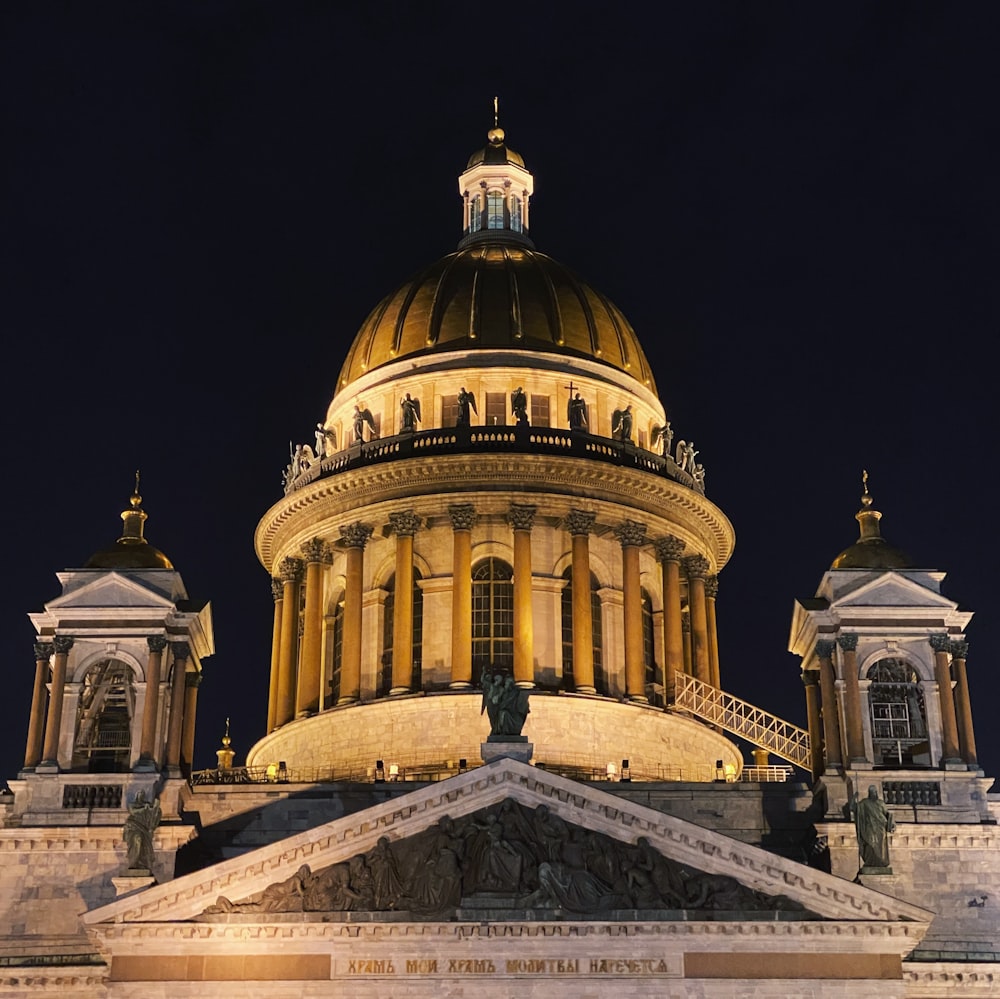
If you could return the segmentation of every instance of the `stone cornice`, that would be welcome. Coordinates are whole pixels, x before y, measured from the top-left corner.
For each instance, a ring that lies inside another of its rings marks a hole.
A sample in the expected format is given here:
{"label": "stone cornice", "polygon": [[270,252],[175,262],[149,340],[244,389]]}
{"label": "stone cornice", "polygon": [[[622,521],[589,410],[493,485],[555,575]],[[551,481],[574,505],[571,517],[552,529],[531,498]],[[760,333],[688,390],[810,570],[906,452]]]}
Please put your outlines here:
{"label": "stone cornice", "polygon": [[[612,504],[628,507],[628,515],[646,514],[652,533],[682,533],[700,540],[710,558],[712,571],[718,572],[730,558],[735,544],[734,529],[720,509],[702,495],[670,479],[629,468],[554,455],[493,456],[488,460],[465,455],[436,455],[432,458],[412,458],[404,464],[375,464],[318,480],[281,498],[263,517],[255,533],[255,548],[262,563],[272,574],[275,559],[290,552],[329,521],[377,517],[364,511],[367,505],[407,500],[418,515],[427,516],[432,507],[442,514],[445,510],[440,498],[474,501],[476,493],[517,492],[538,505],[540,515],[559,505],[560,517],[586,497],[588,504]],[[554,498],[550,504],[541,499],[544,493]]]}
{"label": "stone cornice", "polygon": [[529,808],[543,803],[564,819],[629,843],[645,835],[659,852],[705,872],[733,876],[748,887],[767,893],[788,895],[816,914],[832,919],[891,921],[910,920],[926,928],[933,916],[932,912],[780,857],[680,819],[517,762],[505,759],[375,806],[203,870],[98,908],[83,917],[89,925],[110,921],[143,922],[183,921],[195,918],[220,895],[245,897],[293,874],[304,862],[317,870],[372,848],[380,837],[403,838],[427,829],[445,814],[459,818],[510,797]]}

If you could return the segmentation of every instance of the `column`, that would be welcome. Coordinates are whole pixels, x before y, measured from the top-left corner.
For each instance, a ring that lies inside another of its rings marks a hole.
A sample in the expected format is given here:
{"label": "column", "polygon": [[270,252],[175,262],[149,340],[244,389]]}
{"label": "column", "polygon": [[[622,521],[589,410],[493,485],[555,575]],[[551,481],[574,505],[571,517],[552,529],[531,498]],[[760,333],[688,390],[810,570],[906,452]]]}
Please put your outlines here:
{"label": "column", "polygon": [[942,727],[942,764],[957,763],[961,761],[958,739],[957,721],[954,696],[952,690],[949,656],[952,642],[946,634],[934,634],[929,637],[929,643],[934,651],[935,669],[935,677],[938,685]]}
{"label": "column", "polygon": [[451,680],[449,686],[453,689],[465,689],[471,687],[472,669],[472,630],[471,530],[476,520],[475,508],[470,504],[453,504],[448,507],[453,530],[452,617],[451,642]]}
{"label": "column", "polygon": [[820,713],[818,693],[818,684],[819,678],[816,670],[804,670],[801,675],[805,690],[808,728],[810,740],[810,765],[813,781],[817,780],[823,773],[823,760],[822,741],[820,727]]}
{"label": "column", "polygon": [[708,643],[708,654],[711,683],[716,689],[721,688],[716,610],[716,600],[718,592],[718,575],[710,575],[705,578],[706,615]]}
{"label": "column", "polygon": [[705,586],[705,578],[708,574],[709,564],[706,558],[700,554],[685,558],[684,563],[688,579],[692,645],[692,665],[694,677],[708,684],[712,684],[709,650],[708,625]]}
{"label": "column", "polygon": [[181,766],[188,775],[193,767],[195,741],[197,709],[197,697],[203,674],[195,671],[191,671],[185,674],[185,684],[183,730],[181,746]]}
{"label": "column", "polygon": [[373,528],[359,522],[339,528],[346,550],[346,582],[344,600],[344,632],[342,645],[341,681],[338,705],[354,703],[360,699],[360,674],[362,647],[363,557],[365,547],[373,532]]}
{"label": "column", "polygon": [[508,522],[513,530],[513,542],[514,556],[513,575],[514,681],[521,686],[534,686],[531,556],[531,541],[530,534],[536,507],[530,505],[512,504],[508,516]]}
{"label": "column", "polygon": [[420,528],[423,520],[411,510],[389,514],[389,525],[396,538],[393,622],[392,679],[390,695],[408,693],[413,690],[413,617],[414,607],[413,600],[414,580],[413,559],[414,535]]}
{"label": "column", "polygon": [[956,683],[955,691],[956,711],[958,728],[959,746],[962,759],[972,767],[977,767],[978,763],[971,710],[971,702],[968,685],[966,662],[968,643],[964,641],[952,641],[951,646],[952,660]]}
{"label": "column", "polygon": [[149,651],[146,668],[146,693],[142,720],[138,769],[154,769],[157,753],[156,739],[159,704],[159,691],[161,679],[162,656],[167,644],[166,636],[157,635],[146,638]]}
{"label": "column", "polygon": [[669,704],[674,702],[676,673],[684,671],[684,639],[682,618],[680,574],[681,561],[685,546],[681,540],[673,536],[666,536],[655,543],[656,552],[661,564],[663,603],[663,634],[665,702]]}
{"label": "column", "polygon": [[183,727],[185,710],[186,661],[190,654],[190,646],[184,642],[174,642],[172,646],[173,660],[166,760],[167,767],[175,771],[179,770],[182,750]]}
{"label": "column", "polygon": [[275,729],[277,708],[277,699],[279,679],[280,644],[283,601],[283,585],[279,579],[272,577],[271,582],[271,589],[274,606],[274,612],[272,633],[271,664],[269,687],[267,726],[266,730],[268,734]]}
{"label": "column", "polygon": [[52,672],[50,693],[42,754],[42,763],[58,768],[58,753],[62,716],[62,709],[68,656],[74,642],[74,638],[67,636],[54,636],[53,641],[55,652]]}
{"label": "column", "polygon": [[819,660],[819,667],[821,706],[825,754],[825,769],[830,770],[840,770],[842,766],[840,715],[837,701],[833,661],[835,642],[828,640],[818,640],[816,644],[816,654]]}
{"label": "column", "polygon": [[623,524],[615,528],[615,533],[622,547],[623,565],[624,630],[625,674],[626,696],[630,701],[649,702],[645,692],[645,669],[642,628],[642,614],[639,558],[640,546],[645,543],[646,525],[626,519]]}
{"label": "column", "polygon": [[35,642],[34,649],[36,667],[34,680],[24,763],[24,769],[32,769],[40,762],[42,750],[42,741],[45,721],[46,691],[50,659],[55,648],[51,642]]}
{"label": "column", "polygon": [[300,547],[305,565],[305,601],[300,660],[296,688],[296,717],[307,717],[321,710],[323,701],[321,690],[322,627],[323,567],[332,560],[327,544],[318,537],[308,541]]}
{"label": "column", "polygon": [[294,557],[285,557],[278,566],[278,573],[283,585],[283,598],[275,721],[275,727],[280,727],[293,719],[295,710],[295,699],[299,629],[300,588],[304,569],[302,561]]}
{"label": "column", "polygon": [[572,508],[564,520],[564,528],[570,533],[572,545],[571,584],[573,677],[575,691],[583,693],[595,693],[593,645],[593,631],[589,550],[589,535],[596,517],[595,513]]}
{"label": "column", "polygon": [[848,765],[867,762],[862,728],[857,655],[858,634],[841,634],[836,640],[841,649],[843,677],[845,684],[845,693],[844,704]]}

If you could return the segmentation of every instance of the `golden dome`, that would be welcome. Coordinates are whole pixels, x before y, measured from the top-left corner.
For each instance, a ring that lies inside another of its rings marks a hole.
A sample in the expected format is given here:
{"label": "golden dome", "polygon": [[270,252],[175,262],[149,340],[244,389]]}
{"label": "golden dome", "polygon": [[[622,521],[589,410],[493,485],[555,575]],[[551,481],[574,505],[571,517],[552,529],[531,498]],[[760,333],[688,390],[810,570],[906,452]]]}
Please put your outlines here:
{"label": "golden dome", "polygon": [[473,153],[470,157],[466,169],[482,164],[490,165],[513,164],[525,168],[525,163],[523,157],[505,145],[505,134],[502,128],[495,127],[488,132],[488,142],[487,146]]}
{"label": "golden dome", "polygon": [[384,298],[366,319],[352,345],[337,382],[338,393],[366,373],[390,362],[458,350],[524,350],[598,361],[624,371],[655,393],[655,385],[649,365],[630,322],[607,298],[579,280],[567,268],[542,253],[500,240],[472,245],[444,257]]}
{"label": "golden dome", "polygon": [[112,544],[94,554],[86,563],[85,568],[111,569],[173,569],[172,563],[161,551],[148,543],[144,536],[144,523],[148,516],[142,508],[142,498],[138,492],[139,473],[136,472],[136,488],[129,500],[130,506],[120,515],[124,525],[123,534]]}
{"label": "golden dome", "polygon": [[864,491],[861,502],[862,506],[855,518],[860,525],[860,537],[856,542],[838,555],[831,565],[831,569],[875,569],[884,570],[913,568],[913,564],[905,554],[893,546],[881,536],[879,522],[882,516],[881,512],[873,509],[873,499],[868,490],[868,474],[866,470],[863,474]]}

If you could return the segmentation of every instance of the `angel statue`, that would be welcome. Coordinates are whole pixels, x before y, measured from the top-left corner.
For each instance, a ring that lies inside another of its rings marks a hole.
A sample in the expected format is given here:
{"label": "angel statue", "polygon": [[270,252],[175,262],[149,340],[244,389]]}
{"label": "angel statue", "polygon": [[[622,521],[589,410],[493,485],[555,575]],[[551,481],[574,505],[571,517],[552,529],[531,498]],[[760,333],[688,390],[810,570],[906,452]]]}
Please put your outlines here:
{"label": "angel statue", "polygon": [[356,444],[364,442],[363,426],[367,425],[370,432],[369,440],[373,439],[377,437],[377,431],[374,419],[371,411],[367,408],[361,408],[356,404],[354,408],[353,423],[354,441]]}
{"label": "angel statue", "polygon": [[674,434],[669,421],[663,427],[655,423],[652,429],[651,439],[652,449],[665,456],[671,454],[671,446]]}
{"label": "angel statue", "polygon": [[527,426],[529,422],[527,412],[527,397],[522,386],[520,386],[511,393],[511,412],[516,418],[517,425],[522,426]]}
{"label": "angel statue", "polygon": [[503,741],[504,737],[519,736],[529,712],[528,701],[529,692],[525,689],[517,687],[512,676],[504,674],[498,671],[491,673],[484,671],[482,678],[483,695],[481,713],[487,713],[491,724],[490,740]]}
{"label": "angel statue", "polygon": [[419,399],[413,399],[409,393],[406,393],[405,398],[401,400],[400,405],[401,414],[400,423],[400,427],[401,433],[411,433],[415,432],[417,423],[421,422],[421,407]]}
{"label": "angel statue", "polygon": [[458,412],[456,427],[467,427],[471,426],[470,408],[478,417],[478,411],[474,394],[466,390],[464,386],[460,390],[457,398]]}
{"label": "angel statue", "polygon": [[688,442],[681,440],[677,443],[676,458],[676,463],[680,470],[693,474],[695,467],[695,458],[700,452],[695,449],[693,442]]}
{"label": "angel statue", "polygon": [[569,399],[567,406],[567,422],[571,430],[583,430],[587,429],[588,425],[586,403],[578,391],[574,397]]}
{"label": "angel statue", "polygon": [[612,418],[612,433],[619,440],[623,442],[632,442],[633,416],[631,412],[631,405],[629,404],[622,410],[614,410]]}
{"label": "angel statue", "polygon": [[322,459],[333,454],[336,449],[336,433],[331,429],[327,428],[321,423],[316,423],[315,438],[316,443],[315,452],[316,457]]}

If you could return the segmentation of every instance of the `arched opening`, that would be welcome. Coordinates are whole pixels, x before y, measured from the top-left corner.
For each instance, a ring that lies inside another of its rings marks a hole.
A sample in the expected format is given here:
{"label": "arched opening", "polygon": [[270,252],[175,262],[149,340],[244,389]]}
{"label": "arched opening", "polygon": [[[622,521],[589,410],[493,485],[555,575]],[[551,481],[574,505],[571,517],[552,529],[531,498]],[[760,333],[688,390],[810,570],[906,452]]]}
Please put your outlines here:
{"label": "arched opening", "polygon": [[480,195],[477,194],[470,199],[469,210],[470,214],[469,233],[477,232],[481,227],[482,223],[482,203]]}
{"label": "arched opening", "polygon": [[522,232],[523,227],[522,218],[522,202],[519,196],[512,195],[510,201],[510,228],[516,232]]}
{"label": "arched opening", "polygon": [[120,660],[107,659],[90,666],[84,677],[78,705],[74,749],[74,765],[93,773],[127,772],[130,767],[132,722],[135,712],[134,676],[131,667]]}
{"label": "arched opening", "polygon": [[[572,571],[571,566],[564,571],[563,578],[568,581],[561,594],[561,628],[563,672],[562,687],[567,690],[576,690],[576,680],[573,669],[572,612]],[[603,663],[603,634],[600,598],[598,592],[600,585],[595,575],[590,572],[591,634],[594,674],[594,683],[597,693],[607,695],[608,685]]]}
{"label": "arched opening", "polygon": [[329,627],[331,635],[331,673],[329,683],[329,693],[327,698],[326,707],[335,706],[340,696],[344,622],[344,604],[343,599],[339,599],[334,605]]}
{"label": "arched opening", "polygon": [[505,229],[505,196],[503,191],[497,190],[488,191],[487,200],[487,229]]}
{"label": "arched opening", "polygon": [[513,671],[513,571],[510,565],[500,559],[489,557],[476,563],[472,570],[472,661],[473,683],[479,682],[483,669],[491,665],[495,668]]}
{"label": "arched opening", "polygon": [[[386,582],[384,587],[387,592],[383,610],[383,643],[378,682],[376,692],[377,697],[387,696],[392,686],[392,672],[395,610],[395,575]],[[423,611],[422,590],[419,585],[421,575],[415,567],[413,573],[413,628],[412,657],[413,669],[412,690],[417,691],[422,690],[422,625]]]}
{"label": "arched opening", "polygon": [[641,589],[642,632],[643,648],[643,659],[645,670],[644,684],[647,695],[652,703],[663,704],[663,688],[661,672],[655,660],[655,650],[654,621],[651,597],[645,589]]}
{"label": "arched opening", "polygon": [[868,691],[872,733],[873,760],[876,765],[893,766],[929,766],[931,762],[924,703],[918,677],[910,664],[901,659],[885,658],[872,665],[866,676],[871,681]]}

